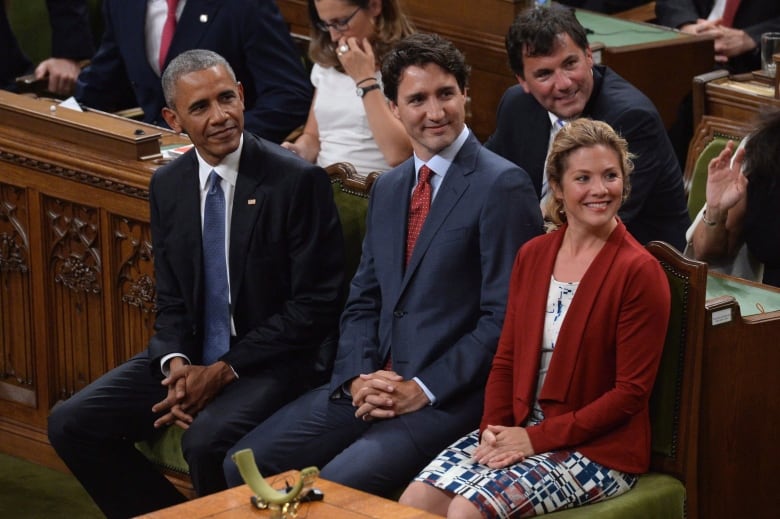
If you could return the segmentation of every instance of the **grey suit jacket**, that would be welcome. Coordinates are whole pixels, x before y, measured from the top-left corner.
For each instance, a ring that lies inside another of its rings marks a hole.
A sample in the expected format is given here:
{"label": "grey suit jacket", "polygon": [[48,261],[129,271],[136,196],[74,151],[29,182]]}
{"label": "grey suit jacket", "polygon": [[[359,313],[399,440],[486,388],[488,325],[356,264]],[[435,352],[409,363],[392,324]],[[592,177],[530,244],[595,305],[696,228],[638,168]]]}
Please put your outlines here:
{"label": "grey suit jacket", "polygon": [[371,195],[361,262],[353,281],[342,320],[338,354],[330,388],[334,398],[339,396],[341,385],[362,373],[370,373],[380,369],[392,348],[393,369],[406,379],[418,377],[436,397],[436,405],[400,417],[423,445],[430,444],[440,448],[442,436],[478,423],[481,413],[484,386],[503,323],[510,272],[516,252],[525,241],[541,233],[542,223],[536,194],[526,172],[484,148],[471,134],[444,178],[420,234],[408,266],[404,268],[406,232],[410,195],[415,178],[413,157],[377,179]]}

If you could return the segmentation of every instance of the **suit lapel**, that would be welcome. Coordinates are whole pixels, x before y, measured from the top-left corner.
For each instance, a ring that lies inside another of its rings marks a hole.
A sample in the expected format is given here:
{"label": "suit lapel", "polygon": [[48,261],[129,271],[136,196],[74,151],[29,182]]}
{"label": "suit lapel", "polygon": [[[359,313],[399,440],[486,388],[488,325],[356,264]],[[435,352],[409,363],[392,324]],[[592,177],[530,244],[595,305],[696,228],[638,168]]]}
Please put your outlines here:
{"label": "suit lapel", "polygon": [[259,166],[264,162],[258,156],[261,144],[245,132],[236,186],[234,196],[231,221],[229,258],[230,272],[231,304],[235,304],[240,291],[250,239],[260,210],[264,202],[264,194],[257,189],[265,175]]}
{"label": "suit lapel", "polygon": [[187,50],[192,49],[200,48],[200,43],[214,19],[221,5],[221,0],[188,0],[177,23],[176,29],[166,61],[166,65],[174,57]]}
{"label": "suit lapel", "polygon": [[559,332],[554,353],[551,360],[546,381],[540,394],[540,399],[559,401],[564,401],[568,395],[569,387],[581,348],[586,326],[592,317],[592,313],[597,306],[597,297],[604,296],[602,289],[627,231],[623,225],[619,223],[582,278]]}
{"label": "suit lapel", "polygon": [[[480,145],[472,134],[468,139],[456,156],[439,189],[436,196],[431,205],[430,211],[424,223],[408,265],[404,274],[400,295],[406,287],[428,249],[434,237],[468,187],[467,175],[471,174],[474,170],[477,155]],[[405,242],[401,249],[405,249]],[[406,231],[404,229],[404,242]],[[408,208],[404,215],[408,214]]]}
{"label": "suit lapel", "polygon": [[541,197],[541,193],[548,149],[551,124],[548,113],[541,105],[538,105],[539,109],[534,111],[529,117],[528,128],[534,129],[529,138],[529,151],[530,159],[527,164],[520,164],[528,173],[533,183],[538,197]]}
{"label": "suit lapel", "polygon": [[176,207],[172,216],[173,220],[176,224],[176,234],[171,237],[172,245],[168,247],[167,253],[171,255],[171,263],[176,269],[175,273],[183,287],[189,287],[184,292],[193,304],[193,308],[200,308],[200,285],[202,281],[202,236],[200,210],[200,191],[197,159],[193,149],[181,161],[189,160],[179,170],[180,179],[177,184],[182,187],[180,194],[168,194],[177,197]]}

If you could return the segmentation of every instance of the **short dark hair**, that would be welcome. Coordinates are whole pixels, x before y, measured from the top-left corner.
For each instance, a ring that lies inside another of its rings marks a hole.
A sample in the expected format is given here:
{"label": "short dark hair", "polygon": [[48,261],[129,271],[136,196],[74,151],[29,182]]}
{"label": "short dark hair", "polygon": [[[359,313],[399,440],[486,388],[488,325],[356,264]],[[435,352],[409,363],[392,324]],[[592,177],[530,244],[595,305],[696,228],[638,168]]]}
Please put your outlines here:
{"label": "short dark hair", "polygon": [[510,65],[514,73],[525,80],[523,56],[546,56],[551,54],[555,49],[557,37],[561,34],[568,34],[576,45],[582,50],[586,50],[589,46],[585,29],[578,21],[572,9],[555,5],[548,7],[538,7],[525,10],[516,17],[509,29],[505,42]]}
{"label": "short dark hair", "polygon": [[175,57],[167,66],[164,71],[161,78],[163,91],[166,104],[170,109],[175,109],[175,98],[176,84],[181,77],[192,72],[208,69],[217,66],[223,66],[231,78],[236,81],[235,73],[229,63],[220,55],[213,51],[202,49],[193,49],[184,52]]}
{"label": "short dark hair", "polygon": [[745,173],[750,183],[768,191],[774,189],[780,179],[778,172],[780,161],[780,109],[763,114],[756,129],[749,137],[745,147]]}
{"label": "short dark hair", "polygon": [[404,70],[410,66],[422,66],[433,63],[454,76],[462,93],[466,89],[471,68],[466,64],[464,55],[455,47],[453,43],[435,34],[419,33],[408,36],[396,43],[382,61],[382,80],[385,96],[393,102],[397,101],[398,88]]}

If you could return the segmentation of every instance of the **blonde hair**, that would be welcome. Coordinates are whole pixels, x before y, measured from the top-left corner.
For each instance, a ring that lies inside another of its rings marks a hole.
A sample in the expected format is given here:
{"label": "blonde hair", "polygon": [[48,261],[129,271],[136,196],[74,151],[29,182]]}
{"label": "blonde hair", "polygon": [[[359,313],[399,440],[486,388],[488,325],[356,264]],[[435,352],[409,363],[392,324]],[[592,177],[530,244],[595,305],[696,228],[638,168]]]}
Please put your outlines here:
{"label": "blonde hair", "polygon": [[[629,152],[627,141],[617,134],[609,124],[599,121],[583,118],[572,121],[558,131],[552,144],[546,165],[549,186],[554,184],[560,187],[563,176],[569,165],[568,160],[570,155],[577,149],[602,145],[611,149],[617,154],[621,169],[623,184],[623,191],[622,202],[628,198],[630,191],[630,182],[629,177],[634,168],[632,160],[635,156]],[[554,227],[558,227],[567,221],[562,201],[558,199],[550,192],[543,209],[545,220],[551,223]]]}
{"label": "blonde hair", "polygon": [[[375,32],[371,41],[376,58],[379,63],[384,55],[394,43],[415,32],[414,27],[402,11],[398,0],[380,0],[382,7],[381,12],[375,19]],[[312,61],[324,67],[334,67],[338,70],[344,71],[336,55],[335,44],[330,38],[329,31],[322,31],[317,27],[317,23],[322,21],[319,17],[315,5],[318,0],[308,0],[311,37],[309,47],[309,56]],[[368,9],[371,0],[341,0],[346,3],[362,9]]]}

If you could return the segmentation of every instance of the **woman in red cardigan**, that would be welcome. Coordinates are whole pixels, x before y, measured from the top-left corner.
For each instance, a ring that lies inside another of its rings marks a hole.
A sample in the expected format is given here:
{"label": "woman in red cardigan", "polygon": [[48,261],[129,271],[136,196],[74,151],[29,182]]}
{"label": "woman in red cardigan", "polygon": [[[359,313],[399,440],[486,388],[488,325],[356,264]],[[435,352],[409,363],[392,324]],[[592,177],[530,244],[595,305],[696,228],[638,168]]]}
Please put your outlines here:
{"label": "woman in red cardigan", "polygon": [[616,215],[629,190],[628,174],[633,170],[626,142],[603,122],[582,119],[573,121],[557,133],[546,165],[553,196],[548,198],[546,211],[557,230],[528,242],[518,253],[512,276],[506,319],[486,389],[485,408],[480,428],[449,447],[424,469],[402,495],[400,502],[450,517],[527,517],[607,499],[632,489],[638,474],[648,470],[650,454],[650,429],[648,402],[662,352],[670,309],[668,282],[659,264],[627,231]]}

